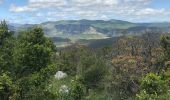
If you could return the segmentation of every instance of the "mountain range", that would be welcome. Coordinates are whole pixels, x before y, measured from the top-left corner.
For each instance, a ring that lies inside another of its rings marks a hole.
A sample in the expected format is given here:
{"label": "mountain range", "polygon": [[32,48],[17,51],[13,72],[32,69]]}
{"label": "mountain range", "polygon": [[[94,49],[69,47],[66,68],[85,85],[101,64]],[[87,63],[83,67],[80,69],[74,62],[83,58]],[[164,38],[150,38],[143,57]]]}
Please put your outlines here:
{"label": "mountain range", "polygon": [[121,36],[126,35],[139,35],[143,34],[148,30],[154,32],[165,33],[169,33],[170,31],[170,23],[166,22],[158,23],[134,23],[126,21],[118,20],[114,20],[114,19],[106,21],[102,20],[88,20],[82,19],[84,20],[70,20],[52,21],[46,22],[39,24],[11,24],[9,25],[11,30],[18,31],[22,29],[26,29],[30,27],[37,26],[37,25],[42,27],[44,29],[45,35],[52,38],[56,43],[56,45],[61,45],[60,42],[62,42],[62,46],[65,42],[67,44],[75,42],[81,40],[104,39]]}

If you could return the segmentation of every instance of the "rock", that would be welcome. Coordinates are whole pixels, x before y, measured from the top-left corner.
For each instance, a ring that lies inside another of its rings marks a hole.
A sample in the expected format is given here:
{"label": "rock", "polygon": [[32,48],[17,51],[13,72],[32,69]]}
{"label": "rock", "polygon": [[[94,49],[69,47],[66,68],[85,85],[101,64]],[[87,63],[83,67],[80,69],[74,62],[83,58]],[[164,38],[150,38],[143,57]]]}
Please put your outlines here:
{"label": "rock", "polygon": [[61,71],[59,71],[55,74],[55,78],[59,80],[59,79],[63,79],[63,78],[67,77],[67,74]]}

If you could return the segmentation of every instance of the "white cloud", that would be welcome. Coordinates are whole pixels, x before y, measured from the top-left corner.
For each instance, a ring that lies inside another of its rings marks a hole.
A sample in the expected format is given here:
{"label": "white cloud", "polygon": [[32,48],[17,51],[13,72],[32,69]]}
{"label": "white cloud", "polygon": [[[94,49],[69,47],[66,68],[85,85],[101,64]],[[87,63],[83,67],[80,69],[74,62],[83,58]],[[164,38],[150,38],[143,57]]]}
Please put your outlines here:
{"label": "white cloud", "polygon": [[166,10],[164,9],[156,9],[148,8],[144,8],[146,9],[142,9],[137,12],[136,15],[141,16],[151,16],[158,15],[166,13]]}
{"label": "white cloud", "polygon": [[98,9],[95,7],[102,7],[104,8],[109,7],[109,8],[114,6],[118,5],[118,4],[120,0],[29,0],[28,4],[24,6],[22,6],[16,7],[18,6],[11,5],[10,10],[10,11],[15,12],[23,12],[32,11],[39,10],[43,8],[49,9],[53,8],[51,9],[58,9],[60,8],[67,9],[71,7],[71,8],[73,7],[79,9],[86,9],[86,7],[90,9]]}
{"label": "white cloud", "polygon": [[[31,13],[33,17],[41,18],[45,18],[48,20],[53,19],[53,20],[57,18],[59,19],[63,18],[64,19],[70,18],[84,19],[111,19],[117,16],[120,18],[129,18],[130,20],[145,17],[149,17],[157,15],[162,15],[166,13],[168,17],[169,14],[170,16],[170,11],[166,9],[160,8],[161,9],[157,9],[149,7],[149,4],[154,0],[29,0],[27,5],[20,6],[12,5],[11,6],[9,11],[18,13],[27,12]],[[36,13],[34,14],[32,14],[32,13]]]}
{"label": "white cloud", "polygon": [[108,20],[109,19],[107,15],[102,15],[100,18],[104,20]]}
{"label": "white cloud", "polygon": [[43,8],[54,8],[63,6],[67,5],[66,2],[67,4],[66,0],[29,0],[28,5],[23,6],[19,7],[21,6],[17,6],[12,4],[10,8],[10,11],[15,12],[23,12],[34,11],[39,10]]}
{"label": "white cloud", "polygon": [[38,9],[36,8],[32,8],[28,6],[18,7],[15,5],[11,5],[10,10],[12,12],[21,12],[34,11]]}

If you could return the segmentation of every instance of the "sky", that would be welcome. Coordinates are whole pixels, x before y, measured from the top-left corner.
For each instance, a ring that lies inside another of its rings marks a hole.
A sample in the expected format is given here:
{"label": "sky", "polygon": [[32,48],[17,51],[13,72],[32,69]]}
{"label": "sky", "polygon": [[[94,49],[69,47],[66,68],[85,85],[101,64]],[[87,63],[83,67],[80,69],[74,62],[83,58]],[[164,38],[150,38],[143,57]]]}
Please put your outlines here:
{"label": "sky", "polygon": [[48,21],[69,20],[78,20],[82,19],[97,20],[106,20],[115,19],[128,21],[133,22],[170,22],[170,0],[0,0],[0,20],[4,19],[11,23],[20,23],[25,24],[40,23]]}

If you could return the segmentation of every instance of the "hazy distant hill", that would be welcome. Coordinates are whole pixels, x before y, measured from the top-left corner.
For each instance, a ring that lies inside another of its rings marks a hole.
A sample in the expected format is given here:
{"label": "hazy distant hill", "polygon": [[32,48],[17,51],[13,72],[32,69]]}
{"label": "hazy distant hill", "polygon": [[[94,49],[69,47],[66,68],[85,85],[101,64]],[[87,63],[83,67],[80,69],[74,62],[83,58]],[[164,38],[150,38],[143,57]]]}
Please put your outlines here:
{"label": "hazy distant hill", "polygon": [[[119,36],[128,35],[133,35],[131,34],[139,35],[144,34],[146,30],[150,30],[154,32],[170,32],[170,23],[165,22],[161,23],[134,23],[126,21],[112,19],[112,20],[105,21],[103,20],[70,20],[52,21],[46,22],[39,24],[38,25],[42,27],[44,30],[46,36],[50,37],[54,40],[58,42],[60,41],[65,43],[65,41],[75,43],[76,41],[81,42],[78,40],[97,40],[110,38]],[[36,26],[37,25],[29,24],[23,24],[25,25],[17,24],[10,24],[10,29],[15,31],[29,28],[30,27]]]}
{"label": "hazy distant hill", "polygon": [[51,36],[64,35],[71,35],[88,34],[86,35],[92,34],[101,35],[101,38],[106,35],[110,35],[114,34],[119,30],[121,29],[122,30],[137,26],[137,24],[132,23],[124,21],[116,20],[105,21],[101,20],[70,20],[66,21],[62,20],[64,21],[48,22],[42,23],[41,25],[44,29],[47,34]]}

